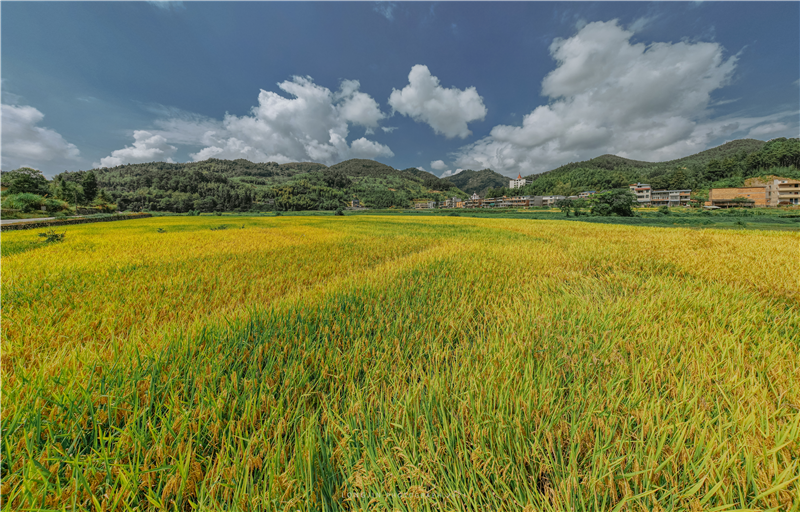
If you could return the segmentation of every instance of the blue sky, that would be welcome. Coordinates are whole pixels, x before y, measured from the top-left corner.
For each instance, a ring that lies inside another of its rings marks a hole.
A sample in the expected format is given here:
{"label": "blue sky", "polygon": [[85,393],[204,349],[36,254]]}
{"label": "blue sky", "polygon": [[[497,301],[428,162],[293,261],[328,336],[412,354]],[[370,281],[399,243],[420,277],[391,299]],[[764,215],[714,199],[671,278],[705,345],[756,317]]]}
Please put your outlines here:
{"label": "blue sky", "polygon": [[2,170],[32,165],[50,176],[62,171],[158,160],[184,162],[209,158],[244,158],[254,161],[315,161],[330,164],[350,158],[372,158],[397,168],[420,167],[438,174],[489,167],[507,175],[527,175],[607,153],[653,162],[677,158],[738,138],[798,137],[800,130],[800,4],[796,2],[586,2],[406,2],[288,2],[2,2]]}

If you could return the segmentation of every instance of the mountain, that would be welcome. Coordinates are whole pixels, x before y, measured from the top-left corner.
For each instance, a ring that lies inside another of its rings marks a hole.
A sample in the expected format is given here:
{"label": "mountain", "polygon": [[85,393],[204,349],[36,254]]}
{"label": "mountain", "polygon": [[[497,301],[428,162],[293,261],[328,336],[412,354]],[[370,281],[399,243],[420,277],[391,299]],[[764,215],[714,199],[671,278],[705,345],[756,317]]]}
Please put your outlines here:
{"label": "mountain", "polygon": [[[201,162],[177,163],[156,162],[124,165],[93,170],[99,187],[106,191],[121,209],[185,212],[195,210],[203,211],[296,210],[331,210],[349,205],[351,200],[358,199],[362,205],[379,208],[410,207],[415,199],[440,200],[453,196],[466,197],[465,193],[432,174],[414,169],[399,170],[373,160],[353,159],[330,166],[312,162],[295,162],[280,164],[274,162],[254,163],[243,159],[231,160],[209,159]],[[88,171],[63,172],[55,178],[59,183],[68,182],[79,187]]]}
{"label": "mountain", "polygon": [[527,176],[532,182],[518,192],[530,195],[545,195],[549,194],[570,195],[586,190],[600,190],[624,187],[631,183],[640,182],[648,183],[655,189],[690,189],[701,192],[711,187],[727,187],[742,186],[746,178],[767,174],[779,174],[790,177],[796,173],[800,160],[800,139],[778,138],[767,142],[751,139],[740,139],[685,157],[663,162],[650,162],[633,160],[606,154],[586,161],[570,163],[540,174]]}
{"label": "mountain", "polygon": [[399,171],[389,166],[372,160],[362,159],[351,159],[339,163],[329,167],[330,171],[340,171],[350,177],[369,177],[376,178],[380,177],[397,176],[401,175]]}
{"label": "mountain", "polygon": [[482,194],[489,188],[507,187],[509,183],[509,178],[498,173],[490,169],[484,169],[480,171],[465,170],[451,176],[441,179],[450,183],[469,194],[475,193]]}
{"label": "mountain", "polygon": [[421,170],[417,168],[411,167],[413,168],[408,168],[399,172],[408,174],[423,180],[428,179],[439,179],[437,176],[429,172]]}
{"label": "mountain", "polygon": [[584,169],[603,169],[607,170],[634,169],[673,168],[677,166],[704,165],[714,159],[720,160],[735,156],[743,152],[749,154],[759,150],[764,146],[766,142],[754,139],[739,139],[698,153],[677,159],[663,162],[650,162],[633,160],[618,156],[609,154],[602,155],[586,161],[576,162],[563,165],[555,169],[536,175],[527,176],[527,179],[532,179],[549,174],[557,174],[579,168]]}

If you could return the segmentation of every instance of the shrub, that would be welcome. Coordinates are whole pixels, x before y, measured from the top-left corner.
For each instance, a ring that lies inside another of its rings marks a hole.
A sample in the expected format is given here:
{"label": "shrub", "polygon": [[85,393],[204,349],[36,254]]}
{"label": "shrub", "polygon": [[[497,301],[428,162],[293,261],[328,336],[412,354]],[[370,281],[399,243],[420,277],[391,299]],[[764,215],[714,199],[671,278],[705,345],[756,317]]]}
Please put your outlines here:
{"label": "shrub", "polygon": [[46,198],[43,203],[44,207],[46,208],[49,213],[57,213],[61,212],[68,211],[70,208],[69,204],[65,201],[58,199],[50,198]]}
{"label": "shrub", "polygon": [[40,210],[45,202],[45,198],[37,194],[30,193],[8,194],[3,200],[3,207],[19,210],[26,213],[30,213],[36,210]]}
{"label": "shrub", "polygon": [[44,242],[46,243],[59,242],[64,240],[66,232],[60,233],[56,233],[53,229],[43,233],[39,233],[38,236],[44,238]]}
{"label": "shrub", "polygon": [[335,215],[338,216],[343,216],[344,214],[343,209],[340,205],[335,211]]}
{"label": "shrub", "polygon": [[661,206],[658,208],[658,212],[665,215],[669,215],[670,214],[670,210],[669,207],[665,206]]}

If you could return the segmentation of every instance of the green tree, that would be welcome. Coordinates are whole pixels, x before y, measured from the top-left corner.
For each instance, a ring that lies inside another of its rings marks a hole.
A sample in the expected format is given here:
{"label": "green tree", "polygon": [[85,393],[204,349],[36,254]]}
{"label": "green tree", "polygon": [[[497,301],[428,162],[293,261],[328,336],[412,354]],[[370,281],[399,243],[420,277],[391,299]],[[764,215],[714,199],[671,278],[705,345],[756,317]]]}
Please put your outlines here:
{"label": "green tree", "polygon": [[559,208],[567,217],[569,217],[570,211],[573,207],[573,201],[565,198],[566,199],[560,199],[556,201],[555,206]]}
{"label": "green tree", "polygon": [[95,175],[91,170],[84,175],[82,182],[82,186],[83,188],[85,201],[90,202],[94,200],[97,195],[98,191],[98,186],[97,179]]}
{"label": "green tree", "polygon": [[40,195],[44,195],[48,193],[48,181],[39,170],[32,169],[32,168],[23,167],[16,170],[0,173],[0,182],[4,187],[8,187],[8,193],[13,194],[28,193]]}
{"label": "green tree", "polygon": [[593,215],[605,216],[614,214],[620,216],[634,216],[633,207],[637,202],[636,196],[629,189],[617,189],[593,195],[590,199],[591,211]]}

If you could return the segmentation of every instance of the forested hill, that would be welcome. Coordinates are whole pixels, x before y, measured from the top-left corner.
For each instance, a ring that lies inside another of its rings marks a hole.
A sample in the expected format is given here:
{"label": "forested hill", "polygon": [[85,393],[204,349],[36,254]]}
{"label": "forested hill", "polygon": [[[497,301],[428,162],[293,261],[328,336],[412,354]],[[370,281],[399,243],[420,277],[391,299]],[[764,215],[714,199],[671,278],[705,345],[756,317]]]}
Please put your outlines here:
{"label": "forested hill", "polygon": [[569,163],[547,172],[526,177],[531,179],[548,175],[563,173],[575,169],[603,169],[607,170],[628,169],[641,169],[672,168],[678,165],[687,166],[698,164],[703,165],[714,159],[723,159],[736,156],[744,151],[744,155],[760,150],[766,142],[753,139],[739,139],[683,158],[662,162],[637,161],[614,155],[607,154],[585,161]]}
{"label": "forested hill", "polygon": [[[367,207],[410,207],[415,199],[440,200],[453,196],[463,197],[467,195],[452,184],[429,173],[415,169],[398,170],[373,160],[351,159],[329,167],[322,164],[310,162],[284,163],[254,163],[243,159],[231,160],[210,159],[201,162],[183,163],[156,162],[124,165],[93,170],[99,187],[108,192],[121,209],[185,212],[190,211],[273,210],[335,209],[348,206],[355,198]],[[78,187],[89,171],[64,172],[56,177],[56,181]]]}
{"label": "forested hill", "polygon": [[442,179],[451,183],[460,189],[470,194],[474,193],[483,194],[489,189],[504,187],[508,187],[510,179],[490,169],[484,169],[480,171],[466,170]]}
{"label": "forested hill", "polygon": [[[664,162],[648,162],[632,160],[612,155],[603,155],[587,161],[570,163],[544,173],[526,177],[533,182],[517,193],[536,195],[548,194],[573,195],[585,190],[594,190],[618,188],[636,182],[647,182],[656,189],[691,189],[701,193],[711,187],[741,186],[748,177],[774,175],[797,177],[800,166],[800,139],[777,138],[767,142],[751,139],[741,139],[682,158]],[[503,193],[493,189],[492,194]]]}

